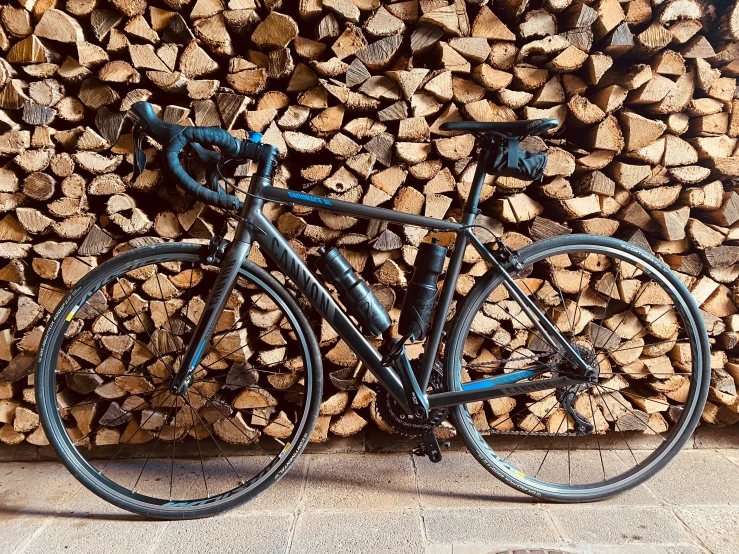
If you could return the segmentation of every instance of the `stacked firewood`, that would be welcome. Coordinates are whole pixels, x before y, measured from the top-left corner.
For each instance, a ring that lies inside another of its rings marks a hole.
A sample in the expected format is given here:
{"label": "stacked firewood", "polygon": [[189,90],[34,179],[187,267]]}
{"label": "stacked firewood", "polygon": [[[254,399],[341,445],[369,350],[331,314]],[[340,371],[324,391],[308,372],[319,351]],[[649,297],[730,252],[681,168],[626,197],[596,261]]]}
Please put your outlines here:
{"label": "stacked firewood", "polygon": [[[150,100],[164,120],[188,125],[221,126],[240,138],[256,130],[283,155],[276,184],[323,195],[438,218],[459,218],[475,170],[475,136],[441,131],[441,123],[460,120],[493,121],[555,117],[561,125],[545,138],[526,141],[525,148],[547,152],[549,159],[543,182],[489,177],[483,192],[483,221],[516,248],[547,237],[575,232],[623,237],[658,255],[687,282],[702,309],[713,346],[711,392],[703,421],[728,424],[739,420],[736,385],[739,381],[739,296],[739,194],[734,179],[739,176],[739,101],[735,92],[739,65],[739,7],[734,3],[699,0],[407,0],[392,2],[365,0],[13,0],[0,10],[0,442],[46,444],[34,403],[33,364],[45,324],[67,288],[107,258],[132,246],[167,240],[207,240],[223,232],[223,214],[182,195],[161,168],[153,142],[145,144],[151,162],[135,180],[131,166],[133,141],[123,113],[136,101]],[[428,232],[302,208],[274,207],[268,213],[306,259],[313,260],[320,244],[336,245],[373,287],[396,321],[417,248]],[[383,429],[368,376],[363,384],[355,356],[326,324],[316,323],[328,379],[315,440],[356,433],[372,420]],[[484,429],[514,410],[515,400],[505,399],[478,406],[474,422]],[[485,269],[471,257],[456,287],[460,297],[466,294]],[[632,399],[633,407],[651,417],[661,405]],[[257,264],[269,265],[256,247],[250,256]],[[532,429],[528,417],[510,423]],[[408,350],[417,359],[422,349],[416,344]]]}

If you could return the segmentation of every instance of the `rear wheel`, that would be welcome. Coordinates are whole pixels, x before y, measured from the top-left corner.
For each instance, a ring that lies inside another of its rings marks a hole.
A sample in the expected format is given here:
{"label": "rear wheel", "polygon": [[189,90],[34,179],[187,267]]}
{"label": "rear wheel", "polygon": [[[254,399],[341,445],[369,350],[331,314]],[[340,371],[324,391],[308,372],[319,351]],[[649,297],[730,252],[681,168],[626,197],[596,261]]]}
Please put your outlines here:
{"label": "rear wheel", "polygon": [[80,281],[61,302],[43,337],[37,373],[37,399],[46,436],[67,468],[90,490],[119,507],[144,515],[167,518],[194,518],[212,515],[251,499],[281,478],[307,444],[318,414],[322,385],[321,357],[311,327],[292,296],[270,273],[246,261],[186,395],[171,396],[169,388],[219,270],[206,264],[207,247],[189,244],[165,244],[136,249],[107,261]]}
{"label": "rear wheel", "polygon": [[[588,235],[571,235],[538,242],[518,252],[523,266],[516,282],[599,374],[598,383],[544,390],[454,407],[453,412],[459,431],[472,455],[497,478],[528,494],[562,502],[594,501],[614,495],[640,484],[659,470],[678,452],[696,426],[706,400],[710,373],[708,338],[696,303],[679,277],[655,257],[628,243],[611,238]],[[450,331],[445,356],[445,377],[448,390],[460,390],[463,383],[542,364],[551,368],[544,378],[575,371],[564,355],[550,347],[503,287],[501,278],[491,272],[477,283],[459,309]],[[578,418],[587,424],[578,431]],[[566,410],[569,399],[575,412]]]}

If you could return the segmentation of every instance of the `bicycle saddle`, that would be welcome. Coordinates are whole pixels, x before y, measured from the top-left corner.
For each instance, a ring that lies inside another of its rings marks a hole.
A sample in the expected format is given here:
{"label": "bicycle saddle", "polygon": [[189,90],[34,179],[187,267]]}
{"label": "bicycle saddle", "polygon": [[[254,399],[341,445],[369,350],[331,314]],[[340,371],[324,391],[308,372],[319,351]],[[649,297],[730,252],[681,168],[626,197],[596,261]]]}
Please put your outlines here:
{"label": "bicycle saddle", "polygon": [[558,119],[548,118],[513,121],[511,122],[482,122],[468,121],[448,122],[441,124],[440,129],[444,131],[470,131],[494,133],[511,136],[536,136],[548,131],[559,125]]}

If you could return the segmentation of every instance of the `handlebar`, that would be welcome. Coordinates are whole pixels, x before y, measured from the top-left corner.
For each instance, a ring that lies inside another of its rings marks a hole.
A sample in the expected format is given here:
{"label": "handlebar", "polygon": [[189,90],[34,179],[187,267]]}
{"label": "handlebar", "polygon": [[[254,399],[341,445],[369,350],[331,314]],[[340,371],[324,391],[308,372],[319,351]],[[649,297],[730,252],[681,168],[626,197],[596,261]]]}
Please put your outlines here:
{"label": "handlebar", "polygon": [[[185,189],[205,203],[228,210],[239,210],[243,203],[235,196],[205,188],[192,178],[182,166],[179,160],[179,153],[188,145],[192,146],[198,156],[205,164],[213,166],[219,162],[222,157],[238,160],[254,160],[270,166],[278,153],[273,146],[249,141],[240,141],[223,129],[216,127],[195,127],[163,122],[156,115],[151,104],[143,101],[132,105],[127,113],[145,134],[149,135],[163,146],[165,163],[175,177]],[[221,153],[209,150],[208,146],[217,146]]]}

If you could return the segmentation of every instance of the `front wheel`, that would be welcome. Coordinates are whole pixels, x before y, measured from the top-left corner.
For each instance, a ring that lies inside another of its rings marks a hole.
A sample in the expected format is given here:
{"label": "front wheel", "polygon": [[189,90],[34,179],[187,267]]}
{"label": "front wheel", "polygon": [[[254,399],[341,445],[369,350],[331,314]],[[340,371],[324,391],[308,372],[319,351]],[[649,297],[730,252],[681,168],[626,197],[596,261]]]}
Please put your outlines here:
{"label": "front wheel", "polygon": [[[523,267],[515,282],[598,373],[597,383],[545,390],[457,406],[452,410],[458,429],[472,455],[500,480],[529,495],[562,502],[594,501],[618,494],[643,482],[665,466],[684,444],[699,421],[706,399],[710,377],[709,343],[698,306],[685,285],[695,282],[690,276],[676,274],[653,256],[631,244],[612,238],[590,235],[568,235],[537,242],[518,252]],[[445,375],[447,390],[460,390],[463,383],[542,364],[552,367],[546,378],[574,370],[561,352],[553,351],[502,285],[502,278],[491,271],[480,279],[458,310],[449,334],[445,355]],[[588,423],[578,429],[578,419]]]}
{"label": "front wheel", "polygon": [[268,272],[246,260],[186,395],[170,395],[170,384],[203,310],[219,269],[206,263],[207,248],[200,245],[168,243],[135,249],[111,259],[87,275],[64,298],[52,318],[42,339],[36,378],[37,400],[45,433],[63,463],[91,491],[119,507],[147,516],[182,519],[209,516],[251,499],[281,478],[306,446],[318,414],[322,388],[320,350],[308,322],[290,293]]}

